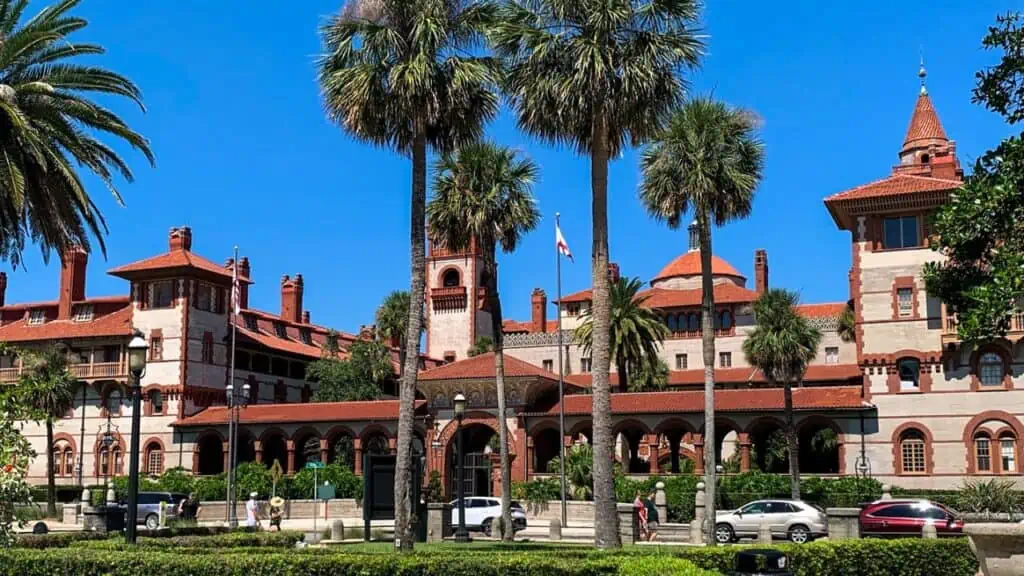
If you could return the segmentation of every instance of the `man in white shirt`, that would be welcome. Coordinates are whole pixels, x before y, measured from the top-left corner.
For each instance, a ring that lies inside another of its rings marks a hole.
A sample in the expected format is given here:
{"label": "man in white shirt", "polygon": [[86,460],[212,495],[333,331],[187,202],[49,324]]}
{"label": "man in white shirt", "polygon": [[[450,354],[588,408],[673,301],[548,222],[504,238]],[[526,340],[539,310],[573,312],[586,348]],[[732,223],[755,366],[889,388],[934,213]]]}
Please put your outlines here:
{"label": "man in white shirt", "polygon": [[252,492],[249,499],[246,503],[246,527],[255,527],[259,526],[258,511],[258,505],[256,501],[258,494],[257,492]]}

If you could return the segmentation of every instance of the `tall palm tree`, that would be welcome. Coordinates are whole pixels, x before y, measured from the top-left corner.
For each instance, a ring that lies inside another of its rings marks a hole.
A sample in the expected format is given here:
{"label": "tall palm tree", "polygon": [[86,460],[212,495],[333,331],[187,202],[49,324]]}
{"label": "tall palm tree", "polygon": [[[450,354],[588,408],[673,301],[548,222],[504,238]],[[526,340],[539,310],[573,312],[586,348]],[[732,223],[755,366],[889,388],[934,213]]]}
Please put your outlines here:
{"label": "tall palm tree", "polygon": [[478,142],[461,147],[456,153],[443,155],[437,164],[434,184],[435,196],[427,207],[430,235],[450,249],[457,251],[468,249],[474,238],[482,258],[487,307],[490,313],[496,378],[497,414],[500,447],[502,530],[502,540],[511,541],[514,536],[510,509],[511,501],[511,481],[507,437],[501,302],[498,291],[498,272],[496,253],[499,246],[506,254],[514,251],[523,235],[536,227],[540,217],[530,190],[538,175],[537,166],[529,159],[521,158],[512,149],[485,142]]}
{"label": "tall palm tree", "polygon": [[521,129],[545,141],[573,147],[579,153],[590,157],[592,201],[592,272],[594,340],[592,353],[595,509],[595,546],[602,548],[621,546],[617,525],[613,479],[613,446],[609,387],[610,355],[608,338],[611,314],[608,271],[607,181],[609,160],[618,157],[628,146],[642,144],[658,131],[671,110],[685,95],[681,69],[698,65],[704,44],[695,24],[700,12],[700,0],[505,0],[502,17],[491,36],[496,50],[506,64],[505,89]]}
{"label": "tall palm tree", "polygon": [[38,12],[34,17],[22,21],[28,0],[0,0],[0,159],[0,256],[17,265],[21,260],[26,238],[38,243],[46,259],[52,250],[78,245],[88,248],[92,234],[105,254],[105,220],[75,168],[80,165],[100,179],[119,204],[123,203],[115,181],[115,174],[131,183],[134,175],[125,160],[98,136],[107,135],[123,141],[142,153],[152,165],[154,160],[148,141],[130,128],[120,117],[88,97],[95,93],[128,98],[144,110],[140,90],[131,80],[96,65],[76,63],[75,56],[100,55],[106,51],[97,44],[73,42],[68,37],[87,26],[87,21],[68,13],[78,4],[78,0],[63,0]]}
{"label": "tall palm tree", "polygon": [[792,388],[794,381],[801,380],[808,364],[814,357],[822,337],[820,331],[809,323],[795,308],[799,300],[797,293],[781,289],[771,289],[764,293],[754,304],[756,327],[743,344],[743,350],[749,363],[761,370],[771,387],[782,381],[784,388],[784,403],[786,446],[788,454],[792,498],[800,499],[799,461],[799,450],[793,411]]}
{"label": "tall palm tree", "polygon": [[479,138],[486,122],[497,114],[499,103],[496,92],[499,70],[492,58],[478,55],[485,31],[492,24],[496,11],[491,3],[459,0],[350,0],[339,14],[331,18],[320,30],[324,48],[318,63],[318,76],[328,117],[355,138],[412,157],[410,238],[411,270],[409,314],[401,379],[395,490],[396,512],[396,543],[401,550],[412,550],[410,491],[414,404],[425,291],[425,220],[427,149],[442,153]]}
{"label": "tall palm tree", "polygon": [[838,321],[838,327],[837,331],[840,338],[845,342],[852,342],[856,340],[856,322],[854,302],[851,298],[847,303],[840,315]]}
{"label": "tall palm tree", "polygon": [[[755,122],[752,114],[705,97],[689,100],[674,114],[667,127],[644,153],[641,162],[643,177],[639,195],[649,214],[656,219],[666,221],[671,229],[679,228],[686,213],[692,208],[698,229],[702,275],[702,336],[705,383],[705,445],[715,447],[714,390],[714,363],[715,359],[714,320],[715,311],[712,272],[711,224],[721,226],[730,220],[745,218],[751,210],[754,192],[762,176],[763,164],[763,147],[755,134]],[[713,544],[717,453],[713,448],[705,451],[705,481],[709,509],[704,529],[707,543]]]}
{"label": "tall palm tree", "polygon": [[67,369],[67,361],[64,352],[52,348],[39,351],[23,351],[19,353],[26,369],[22,375],[20,385],[26,390],[29,403],[44,420],[46,429],[47,449],[47,517],[56,517],[56,499],[53,427],[55,421],[65,416],[74,405],[74,393],[77,382]]}
{"label": "tall palm tree", "polygon": [[409,292],[399,290],[389,293],[376,310],[375,317],[376,328],[378,337],[388,341],[389,345],[396,345],[399,351],[399,366],[404,366],[406,344],[408,328],[410,303]]}
{"label": "tall palm tree", "polygon": [[[667,327],[655,311],[643,305],[649,296],[638,296],[642,285],[639,278],[619,278],[611,287],[611,319],[609,328],[610,354],[616,365],[619,391],[629,391],[630,371],[639,369],[645,363],[648,373],[658,373],[658,348],[668,333]],[[593,350],[593,313],[590,309],[581,315],[581,322],[574,333],[574,339],[586,355]]]}

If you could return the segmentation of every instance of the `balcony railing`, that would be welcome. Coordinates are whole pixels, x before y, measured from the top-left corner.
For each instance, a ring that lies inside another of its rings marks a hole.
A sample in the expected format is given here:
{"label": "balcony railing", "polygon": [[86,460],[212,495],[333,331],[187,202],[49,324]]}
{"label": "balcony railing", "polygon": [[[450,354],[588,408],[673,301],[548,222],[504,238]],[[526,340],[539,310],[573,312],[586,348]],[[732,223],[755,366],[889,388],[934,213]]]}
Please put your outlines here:
{"label": "balcony railing", "polygon": [[[111,378],[123,378],[127,377],[127,373],[126,368],[122,362],[101,362],[103,363],[83,364],[73,364],[68,366],[68,370],[73,377],[85,380]],[[18,381],[25,370],[21,365],[16,367],[0,368],[0,383],[9,383]]]}
{"label": "balcony railing", "polygon": [[[944,312],[943,333],[944,340],[951,341],[956,339],[957,335],[957,319],[955,313]],[[1009,331],[1011,333],[1024,333],[1024,310],[1018,310],[1011,316]]]}

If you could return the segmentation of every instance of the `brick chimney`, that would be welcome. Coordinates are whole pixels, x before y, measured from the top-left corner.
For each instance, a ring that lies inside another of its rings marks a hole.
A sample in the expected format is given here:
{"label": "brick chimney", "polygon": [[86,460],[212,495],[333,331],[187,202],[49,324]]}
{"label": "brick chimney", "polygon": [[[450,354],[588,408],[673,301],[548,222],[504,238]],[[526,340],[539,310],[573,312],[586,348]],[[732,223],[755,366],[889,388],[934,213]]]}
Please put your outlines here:
{"label": "brick chimney", "polygon": [[62,255],[61,262],[60,288],[58,306],[58,319],[66,320],[71,318],[73,302],[85,300],[85,286],[88,255],[83,248],[76,246],[67,249]]}
{"label": "brick chimney", "polygon": [[546,293],[540,288],[535,288],[532,293],[531,298],[531,305],[532,309],[531,320],[531,327],[530,332],[535,333],[541,333],[546,332],[547,323],[546,318],[547,300]]}
{"label": "brick chimney", "polygon": [[169,235],[169,249],[172,251],[177,251],[182,250],[187,251],[191,251],[192,241],[192,235],[191,228],[187,226],[183,226],[179,228],[171,227]]}
{"label": "brick chimney", "polygon": [[281,287],[281,310],[280,314],[283,319],[295,323],[299,323],[301,319],[303,292],[303,279],[301,274],[296,274],[293,279],[286,275],[282,276]]}
{"label": "brick chimney", "polygon": [[0,272],[0,307],[5,306],[5,295],[7,284],[7,277],[6,272]]}
{"label": "brick chimney", "polygon": [[754,268],[755,274],[755,289],[757,294],[762,294],[766,292],[768,288],[768,263],[766,250],[758,248],[755,252]]}
{"label": "brick chimney", "polygon": [[620,276],[620,269],[617,263],[612,262],[608,264],[608,268],[609,280],[611,283],[615,283],[619,280]]}
{"label": "brick chimney", "polygon": [[305,324],[310,324],[311,322],[311,316],[310,312],[307,310],[302,312],[302,323]]}

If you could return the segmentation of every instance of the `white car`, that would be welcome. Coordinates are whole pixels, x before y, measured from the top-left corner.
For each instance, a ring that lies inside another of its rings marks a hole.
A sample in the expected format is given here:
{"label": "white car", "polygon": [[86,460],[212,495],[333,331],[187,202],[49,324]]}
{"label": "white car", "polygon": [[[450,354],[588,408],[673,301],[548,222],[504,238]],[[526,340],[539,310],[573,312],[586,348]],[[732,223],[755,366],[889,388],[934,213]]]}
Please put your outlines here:
{"label": "white car", "polygon": [[773,539],[787,539],[795,543],[804,543],[827,534],[827,517],[821,509],[811,504],[798,500],[774,499],[751,502],[734,511],[718,511],[716,517],[715,538],[718,543],[729,543],[741,538],[757,538],[761,522],[768,523]]}
{"label": "white car", "polygon": [[[479,530],[490,536],[493,522],[501,516],[501,502],[499,498],[483,497],[465,497],[464,501],[466,516],[465,523],[468,530]],[[527,527],[526,512],[518,502],[512,502],[510,507],[514,531],[519,532]],[[450,502],[452,513],[452,530],[456,529],[459,522],[459,515],[458,500]]]}

